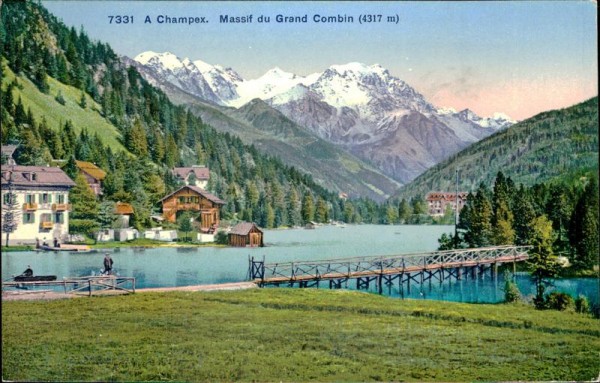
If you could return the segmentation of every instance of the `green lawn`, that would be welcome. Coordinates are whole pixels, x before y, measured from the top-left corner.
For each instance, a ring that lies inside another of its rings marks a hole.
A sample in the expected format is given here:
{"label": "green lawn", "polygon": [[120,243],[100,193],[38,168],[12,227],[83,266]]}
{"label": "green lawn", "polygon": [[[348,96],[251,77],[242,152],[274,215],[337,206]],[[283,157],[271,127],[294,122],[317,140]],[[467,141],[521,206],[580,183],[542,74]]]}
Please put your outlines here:
{"label": "green lawn", "polygon": [[295,381],[430,381],[589,380],[597,377],[600,370],[600,321],[572,312],[538,311],[523,305],[476,305],[429,301],[398,300],[360,292],[276,288],[226,292],[139,293],[128,296],[97,297],[55,301],[2,302],[2,350],[3,379],[45,381]]}

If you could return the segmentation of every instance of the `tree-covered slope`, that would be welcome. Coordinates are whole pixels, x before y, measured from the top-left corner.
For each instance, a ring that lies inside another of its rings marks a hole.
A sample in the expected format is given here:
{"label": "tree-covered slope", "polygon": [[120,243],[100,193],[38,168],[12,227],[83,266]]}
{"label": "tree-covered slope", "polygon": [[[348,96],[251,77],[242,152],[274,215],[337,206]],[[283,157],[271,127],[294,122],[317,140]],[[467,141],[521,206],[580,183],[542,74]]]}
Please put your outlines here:
{"label": "tree-covered slope", "polygon": [[459,172],[459,190],[474,191],[480,182],[490,185],[500,170],[517,184],[532,185],[536,183],[550,181],[568,181],[588,173],[597,173],[598,167],[598,97],[589,100],[565,109],[544,112],[510,127],[474,144],[443,162],[433,167],[409,184],[402,188],[397,196],[401,198],[424,194],[430,191],[454,191],[456,186],[456,168]]}
{"label": "tree-covered slope", "polygon": [[[182,106],[174,105],[164,93],[144,80],[134,67],[126,66],[107,44],[90,40],[83,29],[68,28],[38,3],[6,1],[1,4],[0,50],[2,58],[2,76],[0,119],[2,127],[2,143],[20,143],[16,160],[22,164],[45,164],[54,159],[61,159],[73,164],[75,159],[94,162],[108,173],[104,186],[103,202],[122,201],[133,203],[136,212],[134,224],[141,227],[150,225],[150,214],[160,208],[158,202],[161,197],[178,187],[168,171],[171,167],[204,164],[212,170],[208,189],[226,201],[222,214],[226,218],[252,220],[265,227],[302,224],[305,220],[344,219],[344,211],[359,211],[364,201],[345,201],[319,185],[308,175],[272,156],[266,155],[228,133],[220,133]],[[91,211],[77,218],[93,222],[97,217],[97,212]],[[345,219],[358,219],[346,214]]]}

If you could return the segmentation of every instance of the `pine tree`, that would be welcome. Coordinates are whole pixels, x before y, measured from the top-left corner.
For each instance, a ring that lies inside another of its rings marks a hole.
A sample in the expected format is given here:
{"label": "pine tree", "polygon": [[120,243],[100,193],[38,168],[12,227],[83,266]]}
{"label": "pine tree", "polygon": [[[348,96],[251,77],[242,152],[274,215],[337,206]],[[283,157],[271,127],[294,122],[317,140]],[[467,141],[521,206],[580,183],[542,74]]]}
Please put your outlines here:
{"label": "pine tree", "polygon": [[329,216],[327,204],[324,199],[320,196],[317,201],[316,212],[316,218],[317,222],[321,223],[325,223],[329,221]]}
{"label": "pine tree", "polygon": [[514,214],[514,222],[513,226],[515,231],[515,244],[520,245],[528,245],[533,235],[531,222],[536,218],[535,210],[531,201],[530,193],[526,191],[522,184],[515,196],[514,203],[514,210],[516,214]]}
{"label": "pine tree", "polygon": [[314,203],[313,198],[311,194],[307,192],[304,196],[303,198],[301,212],[303,221],[306,223],[313,221],[314,221]]}
{"label": "pine tree", "polygon": [[111,228],[117,217],[115,213],[115,202],[107,200],[100,204],[97,219],[99,223],[101,228]]}
{"label": "pine tree", "polygon": [[536,295],[534,299],[535,306],[540,309],[545,308],[545,291],[547,286],[551,284],[550,278],[554,277],[558,271],[558,266],[552,259],[553,253],[552,249],[553,237],[552,224],[545,215],[535,218],[532,222],[532,233],[531,244],[533,248],[529,253],[529,258],[528,262],[531,270],[531,276],[536,286]]}
{"label": "pine tree", "polygon": [[86,97],[84,92],[82,90],[80,98],[79,105],[82,109],[85,109],[87,106],[87,102]]}
{"label": "pine tree", "polygon": [[398,218],[398,215],[396,207],[392,204],[387,205],[386,214],[386,218],[387,224],[391,225],[397,222]]}
{"label": "pine tree", "polygon": [[398,212],[399,219],[401,223],[407,223],[410,217],[411,211],[410,206],[407,200],[403,198],[400,203],[399,208],[399,214]]}
{"label": "pine tree", "polygon": [[468,199],[467,202],[471,204],[465,214],[468,213],[469,225],[466,230],[464,237],[470,247],[483,247],[492,244],[493,238],[493,233],[491,220],[493,215],[492,206],[488,196],[488,190],[482,182],[472,199]]}
{"label": "pine tree", "polygon": [[598,185],[596,180],[592,178],[586,186],[577,203],[571,217],[569,236],[570,242],[575,254],[573,263],[575,267],[582,269],[591,268],[599,262],[599,227],[598,216],[599,212],[598,201]]}
{"label": "pine tree", "polygon": [[76,185],[71,190],[69,194],[69,200],[72,205],[72,209],[71,218],[76,219],[83,219],[96,220],[99,210],[99,206],[94,193],[87,183],[85,178],[82,174],[77,174],[74,180]]}
{"label": "pine tree", "polygon": [[145,131],[139,119],[136,119],[132,127],[128,133],[127,138],[125,143],[127,147],[131,152],[137,156],[142,158],[148,155],[148,151],[147,140]]}
{"label": "pine tree", "polygon": [[68,160],[66,164],[63,168],[63,171],[73,180],[75,180],[78,175],[79,171],[76,163],[75,156],[71,155]]}

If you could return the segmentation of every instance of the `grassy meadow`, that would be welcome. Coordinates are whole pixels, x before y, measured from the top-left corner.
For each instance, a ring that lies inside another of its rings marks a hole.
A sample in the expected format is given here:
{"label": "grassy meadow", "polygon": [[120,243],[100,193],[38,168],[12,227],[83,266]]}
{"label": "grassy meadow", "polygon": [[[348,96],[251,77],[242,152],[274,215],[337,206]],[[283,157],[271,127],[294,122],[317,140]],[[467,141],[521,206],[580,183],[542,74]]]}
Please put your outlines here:
{"label": "grassy meadow", "polygon": [[334,381],[450,381],[589,380],[597,378],[600,370],[600,321],[573,312],[539,311],[521,304],[478,305],[431,301],[399,300],[361,292],[273,288],[223,292],[138,293],[127,296],[98,297],[51,301],[4,301],[2,305],[2,379],[7,380],[50,381]]}
{"label": "grassy meadow", "polygon": [[[47,77],[49,88],[48,94],[41,93],[38,89],[28,78],[22,76],[17,79],[20,86],[13,89],[13,99],[17,102],[20,98],[26,111],[30,109],[34,117],[38,123],[45,117],[49,127],[55,130],[60,130],[67,120],[71,120],[77,134],[85,127],[90,135],[98,133],[104,143],[112,149],[118,151],[126,150],[120,141],[121,136],[116,127],[109,123],[99,112],[103,108],[86,93],[85,95],[87,105],[85,110],[78,105],[82,94],[81,90],[61,83],[51,77]],[[2,83],[3,87],[15,79],[15,74],[6,66]],[[65,105],[61,105],[55,98],[60,91],[65,101]]]}

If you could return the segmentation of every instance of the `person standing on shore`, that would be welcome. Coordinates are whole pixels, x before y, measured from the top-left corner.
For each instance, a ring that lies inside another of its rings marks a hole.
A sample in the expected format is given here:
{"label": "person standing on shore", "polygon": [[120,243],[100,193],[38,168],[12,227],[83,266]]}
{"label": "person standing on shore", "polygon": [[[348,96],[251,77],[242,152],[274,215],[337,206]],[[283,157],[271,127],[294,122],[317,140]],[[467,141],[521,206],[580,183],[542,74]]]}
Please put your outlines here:
{"label": "person standing on shore", "polygon": [[105,254],[104,263],[104,274],[109,275],[111,275],[112,268],[113,264],[113,260],[112,259],[108,253]]}

